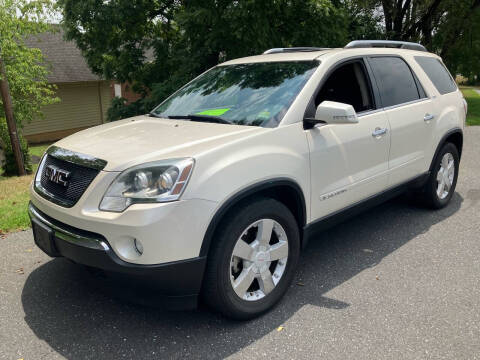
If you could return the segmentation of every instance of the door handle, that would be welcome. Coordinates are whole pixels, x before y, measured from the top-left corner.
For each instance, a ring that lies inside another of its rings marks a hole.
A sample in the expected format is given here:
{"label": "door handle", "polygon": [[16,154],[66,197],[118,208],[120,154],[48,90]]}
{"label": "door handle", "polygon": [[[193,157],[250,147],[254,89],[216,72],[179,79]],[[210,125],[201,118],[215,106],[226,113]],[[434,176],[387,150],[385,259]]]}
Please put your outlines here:
{"label": "door handle", "polygon": [[387,133],[387,128],[381,128],[377,127],[377,129],[376,127],[372,134],[373,137],[379,137]]}
{"label": "door handle", "polygon": [[427,113],[424,117],[424,121],[429,121],[434,119],[434,115]]}

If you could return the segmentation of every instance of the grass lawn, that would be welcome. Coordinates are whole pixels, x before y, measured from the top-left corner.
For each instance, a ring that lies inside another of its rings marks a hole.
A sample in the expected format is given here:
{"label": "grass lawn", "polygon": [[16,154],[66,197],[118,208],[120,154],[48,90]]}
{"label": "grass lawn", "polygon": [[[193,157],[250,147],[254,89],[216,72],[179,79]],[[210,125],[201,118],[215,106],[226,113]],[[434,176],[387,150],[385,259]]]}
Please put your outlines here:
{"label": "grass lawn", "polygon": [[480,95],[472,88],[462,87],[461,90],[468,104],[467,125],[480,125]]}
{"label": "grass lawn", "polygon": [[[21,177],[4,177],[0,176],[0,234],[16,230],[25,229],[30,227],[30,223],[27,211],[27,207],[29,199],[28,187],[33,178],[34,174]],[[30,154],[39,157],[41,157],[45,150],[51,144],[43,144],[30,147]],[[33,164],[33,174],[37,170],[38,164]]]}

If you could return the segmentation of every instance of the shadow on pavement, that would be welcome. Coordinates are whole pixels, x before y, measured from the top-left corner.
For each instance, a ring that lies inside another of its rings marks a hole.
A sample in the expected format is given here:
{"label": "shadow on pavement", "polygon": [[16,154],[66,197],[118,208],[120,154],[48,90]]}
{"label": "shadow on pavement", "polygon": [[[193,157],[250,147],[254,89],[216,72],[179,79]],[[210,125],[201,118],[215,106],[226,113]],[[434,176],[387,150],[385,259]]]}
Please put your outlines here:
{"label": "shadow on pavement", "polygon": [[395,199],[331,229],[312,239],[302,257],[295,281],[286,296],[275,309],[260,318],[247,322],[236,322],[225,319],[204,309],[191,312],[167,312],[160,309],[135,305],[120,299],[115,295],[119,292],[111,289],[105,279],[90,274],[83,268],[63,259],[52,260],[31,273],[26,282],[22,294],[22,303],[26,315],[25,320],[37,337],[48,343],[54,351],[69,359],[97,358],[102,359],[137,358],[179,358],[189,356],[197,358],[222,358],[235,353],[274,330],[286,321],[306,304],[340,310],[351,305],[323,296],[329,291],[366,269],[375,266],[385,257],[435,224],[449,217],[459,210],[463,199],[457,192],[448,207],[437,212],[416,207],[408,202],[405,197]]}

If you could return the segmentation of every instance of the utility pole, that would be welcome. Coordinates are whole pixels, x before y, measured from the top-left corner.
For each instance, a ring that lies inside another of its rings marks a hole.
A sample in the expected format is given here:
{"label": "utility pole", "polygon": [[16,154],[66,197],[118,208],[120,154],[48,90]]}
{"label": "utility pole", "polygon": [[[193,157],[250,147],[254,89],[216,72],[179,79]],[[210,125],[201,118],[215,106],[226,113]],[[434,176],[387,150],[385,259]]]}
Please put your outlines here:
{"label": "utility pole", "polygon": [[8,128],[10,137],[11,144],[12,148],[18,171],[18,176],[26,175],[24,164],[24,162],[18,137],[17,129],[15,119],[14,121],[13,108],[10,93],[8,81],[6,74],[6,70],[4,62],[1,55],[1,48],[0,50],[0,91],[1,95]]}

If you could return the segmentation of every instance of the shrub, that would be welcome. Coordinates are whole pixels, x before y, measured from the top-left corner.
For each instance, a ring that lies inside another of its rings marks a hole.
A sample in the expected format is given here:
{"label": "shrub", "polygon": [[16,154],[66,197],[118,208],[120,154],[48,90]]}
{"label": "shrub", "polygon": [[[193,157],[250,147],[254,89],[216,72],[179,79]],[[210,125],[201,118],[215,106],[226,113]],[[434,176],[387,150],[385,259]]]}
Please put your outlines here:
{"label": "shrub", "polygon": [[[0,118],[0,146],[4,152],[5,161],[2,165],[3,175],[6,176],[10,176],[17,175],[18,173],[16,164],[11,145],[10,138],[5,118]],[[28,144],[25,138],[19,133],[19,138],[25,165],[25,169],[28,174],[32,173],[32,168],[31,159],[29,153]]]}
{"label": "shrub", "polygon": [[148,111],[145,110],[143,102],[143,99],[140,99],[127,105],[126,103],[126,99],[118,97],[112,98],[111,104],[109,108],[107,113],[107,117],[108,121],[114,121],[123,119],[147,113]]}
{"label": "shrub", "polygon": [[182,85],[188,82],[188,79],[184,78],[180,78],[175,81],[165,82],[153,84],[152,88],[148,95],[137,100],[137,101],[128,104],[125,98],[115,97],[112,101],[107,113],[107,117],[108,121],[115,121],[139,115],[147,114],[151,111],[165,99],[172,94]]}

